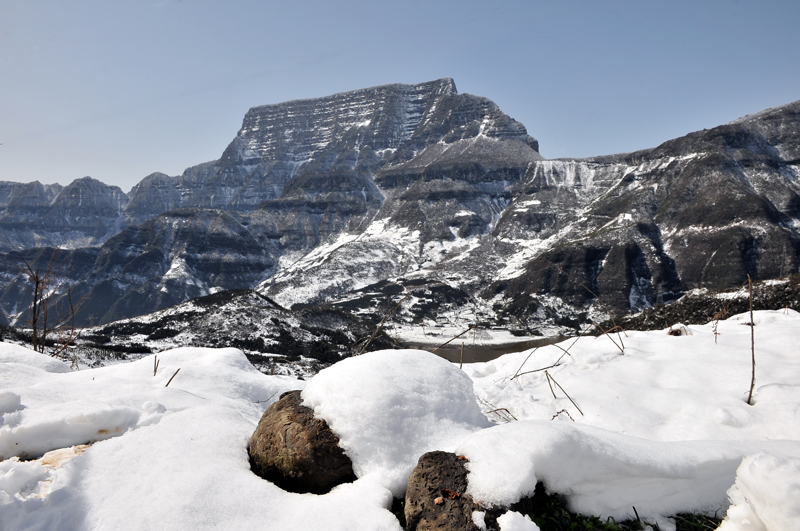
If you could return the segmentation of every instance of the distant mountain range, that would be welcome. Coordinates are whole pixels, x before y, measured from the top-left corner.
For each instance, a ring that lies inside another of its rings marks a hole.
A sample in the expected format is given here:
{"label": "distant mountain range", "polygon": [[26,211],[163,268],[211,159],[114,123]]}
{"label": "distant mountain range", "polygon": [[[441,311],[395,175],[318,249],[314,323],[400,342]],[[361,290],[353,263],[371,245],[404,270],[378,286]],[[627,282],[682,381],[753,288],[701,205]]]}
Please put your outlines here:
{"label": "distant mountain range", "polygon": [[800,102],[770,109],[715,128],[694,133],[639,152],[586,159],[544,160],[526,129],[486,98],[458,93],[450,78],[416,85],[387,85],[318,98],[252,108],[219,160],[193,166],[176,178],[155,172],[128,193],[87,177],[65,186],[0,182],[0,276],[3,280],[0,308],[12,317],[26,307],[26,295],[18,280],[19,254],[43,267],[56,251],[61,274],[76,286],[72,297],[84,300],[81,319],[102,323],[149,313],[192,298],[229,289],[252,288],[284,307],[325,302],[359,313],[369,313],[400,293],[411,293],[402,313],[410,322],[457,314],[463,319],[545,333],[567,330],[607,312],[637,309],[675,298],[695,287],[730,288],[747,280],[775,278],[798,272],[800,247]]}

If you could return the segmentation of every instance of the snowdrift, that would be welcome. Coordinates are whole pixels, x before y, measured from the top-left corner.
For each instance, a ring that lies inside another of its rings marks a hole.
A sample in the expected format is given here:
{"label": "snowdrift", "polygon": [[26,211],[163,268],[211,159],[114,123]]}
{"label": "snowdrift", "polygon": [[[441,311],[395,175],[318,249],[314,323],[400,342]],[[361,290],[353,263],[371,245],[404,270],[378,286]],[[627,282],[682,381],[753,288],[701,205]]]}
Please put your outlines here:
{"label": "snowdrift", "polygon": [[[59,362],[15,345],[0,345],[0,529],[240,529],[256,526],[269,529],[400,529],[389,509],[421,454],[430,450],[453,450],[468,457],[470,495],[488,505],[506,505],[532,493],[538,480],[566,497],[572,511],[627,519],[634,504],[642,518],[669,530],[668,515],[689,511],[729,511],[723,530],[765,529],[774,531],[800,528],[800,357],[795,340],[800,336],[800,313],[756,312],[757,381],[754,406],[745,404],[750,378],[749,316],[737,316],[717,325],[687,327],[679,338],[660,332],[627,332],[622,351],[607,337],[574,340],[459,368],[425,351],[380,351],[345,360],[325,370],[308,382],[258,373],[239,350],[184,348],[161,353],[155,376],[153,356],[135,362],[73,372]],[[303,399],[338,435],[359,479],[322,495],[290,494],[255,476],[249,469],[246,444],[264,410],[284,391],[304,388]],[[500,520],[503,530],[537,528],[523,515],[509,514]],[[499,409],[519,420],[497,425]]]}

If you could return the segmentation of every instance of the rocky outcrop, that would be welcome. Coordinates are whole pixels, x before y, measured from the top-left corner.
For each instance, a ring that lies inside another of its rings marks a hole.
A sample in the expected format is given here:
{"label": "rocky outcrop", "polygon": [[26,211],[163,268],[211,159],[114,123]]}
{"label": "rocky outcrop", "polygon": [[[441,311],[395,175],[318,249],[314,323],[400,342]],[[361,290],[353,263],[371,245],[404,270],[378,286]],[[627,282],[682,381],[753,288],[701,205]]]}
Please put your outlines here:
{"label": "rocky outcrop", "polygon": [[464,458],[448,452],[434,451],[421,456],[417,465],[410,475],[406,492],[404,509],[406,522],[406,531],[425,531],[443,529],[455,531],[480,531],[473,518],[473,511],[480,511],[484,513],[484,529],[499,529],[496,520],[496,515],[492,512],[487,513],[466,494],[468,484],[466,462]]}
{"label": "rocky outcrop", "polygon": [[126,207],[124,225],[129,226],[139,224],[167,211],[179,208],[183,205],[183,194],[177,184],[177,179],[162,173],[157,172],[149,175],[132,188],[129,194],[130,202]]}
{"label": "rocky outcrop", "polygon": [[[364,191],[379,199],[371,177],[382,168],[397,167],[400,172],[415,171],[433,164],[440,166],[468,163],[504,165],[510,151],[520,152],[525,160],[540,160],[537,141],[529,136],[522,125],[506,115],[489,99],[458,93],[452,78],[414,85],[393,84],[341,93],[326,97],[253,107],[246,113],[240,131],[218,160],[191,167],[178,177],[150,176],[131,191],[132,206],[130,220],[147,212],[158,215],[158,209],[169,205],[187,207],[226,209],[238,212],[251,212],[267,201],[286,200],[281,204],[267,204],[266,209],[282,209],[296,202],[298,189],[308,195],[322,181],[331,180],[336,184],[323,190],[355,194]],[[403,165],[422,156],[420,163],[407,167]],[[361,215],[374,214],[374,210],[361,208]],[[477,138],[490,139],[476,146]]]}
{"label": "rocky outcrop", "polygon": [[265,411],[248,445],[251,467],[256,474],[291,492],[325,494],[337,485],[356,480],[351,462],[338,445],[338,439],[324,420],[315,418],[312,409],[302,405],[301,391],[291,391],[285,394]]}

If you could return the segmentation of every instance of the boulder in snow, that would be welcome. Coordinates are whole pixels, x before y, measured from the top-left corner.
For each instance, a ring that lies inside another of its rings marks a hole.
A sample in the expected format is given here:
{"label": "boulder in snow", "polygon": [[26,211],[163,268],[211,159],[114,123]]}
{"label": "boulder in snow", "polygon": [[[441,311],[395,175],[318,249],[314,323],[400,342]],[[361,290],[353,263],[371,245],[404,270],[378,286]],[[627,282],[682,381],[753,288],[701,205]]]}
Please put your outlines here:
{"label": "boulder in snow", "polygon": [[486,513],[481,514],[482,527],[478,526],[472,512],[481,510],[466,493],[467,487],[467,470],[465,466],[466,460],[452,453],[434,450],[421,456],[416,467],[409,478],[405,501],[406,531],[421,531],[437,529],[445,529],[455,531],[478,531],[482,529],[498,529],[495,516]]}
{"label": "boulder in snow", "polygon": [[282,395],[280,399],[265,411],[248,445],[252,470],[260,476],[291,492],[324,494],[335,486],[356,479],[350,460],[338,445],[339,440],[324,420],[315,418],[312,409],[302,405],[301,391],[290,391]]}

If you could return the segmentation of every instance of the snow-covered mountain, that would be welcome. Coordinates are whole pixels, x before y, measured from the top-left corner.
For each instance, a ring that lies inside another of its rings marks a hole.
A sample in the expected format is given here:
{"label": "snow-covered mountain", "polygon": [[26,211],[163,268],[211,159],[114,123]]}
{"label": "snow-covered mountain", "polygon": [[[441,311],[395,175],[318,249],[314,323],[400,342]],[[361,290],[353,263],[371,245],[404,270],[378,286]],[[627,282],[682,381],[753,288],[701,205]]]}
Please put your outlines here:
{"label": "snow-covered mountain", "polygon": [[257,288],[285,305],[326,300],[386,278],[403,285],[425,279],[444,283],[469,295],[472,305],[483,306],[484,319],[508,314],[528,328],[544,322],[571,327],[595,313],[626,311],[672,300],[689,289],[704,287],[719,289],[741,285],[748,277],[762,279],[782,277],[798,270],[798,171],[800,167],[800,101],[634,153],[583,160],[534,161],[527,165],[521,178],[498,181],[473,179],[451,170],[437,174],[430,168],[398,188],[389,188],[384,177],[393,169],[383,170],[375,177],[387,199],[366,230],[343,234],[272,276]]}
{"label": "snow-covered mountain", "polygon": [[[448,292],[448,310],[489,324],[512,325],[535,332],[543,327],[572,328],[601,313],[643,308],[698,287],[725,288],[740,285],[749,275],[755,279],[783,277],[798,270],[800,202],[797,179],[800,168],[800,102],[768,110],[713,129],[696,132],[641,152],[578,160],[544,160],[526,129],[486,98],[458,93],[452,80],[446,79],[415,85],[387,85],[320,98],[256,107],[246,114],[242,128],[218,160],[188,168],[180,177],[150,174],[127,195],[94,184],[100,198],[89,201],[69,188],[89,189],[90,180],[64,188],[29,185],[38,194],[33,201],[11,185],[0,187],[3,231],[32,230],[15,204],[28,201],[45,219],[80,220],[82,229],[48,228],[50,234],[67,235],[65,248],[92,243],[101,246],[60,251],[64,274],[73,280],[99,323],[148,313],[220,289],[253,288],[284,306],[330,302],[363,312],[413,290],[411,319],[436,318],[438,294]],[[0,296],[5,313],[24,306],[24,295],[14,283],[16,254],[0,255],[0,272],[10,284]],[[33,249],[22,254],[46,264],[51,252]],[[11,242],[41,241],[13,236]],[[430,299],[419,293],[434,285]]]}

